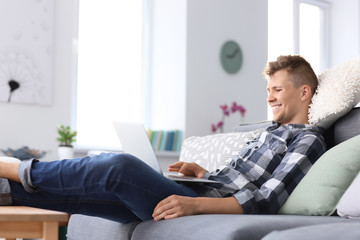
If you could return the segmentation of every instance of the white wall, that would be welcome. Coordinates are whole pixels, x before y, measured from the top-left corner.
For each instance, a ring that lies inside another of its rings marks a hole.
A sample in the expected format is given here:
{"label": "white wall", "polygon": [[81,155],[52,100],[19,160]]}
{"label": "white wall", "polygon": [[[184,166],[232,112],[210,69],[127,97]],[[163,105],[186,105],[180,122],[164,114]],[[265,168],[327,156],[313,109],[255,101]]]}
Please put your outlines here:
{"label": "white wall", "polygon": [[331,10],[330,19],[331,28],[330,32],[331,40],[330,42],[331,46],[331,58],[330,65],[333,66],[337,65],[353,58],[356,56],[360,55],[360,0],[331,0]]}
{"label": "white wall", "polygon": [[74,24],[77,17],[77,1],[69,0],[62,0],[60,1],[54,0],[54,45],[53,54],[54,52],[53,94],[52,105],[46,106],[0,103],[0,109],[1,113],[0,120],[0,149],[17,148],[24,146],[28,146],[32,148],[48,151],[48,153],[44,160],[48,160],[56,158],[56,150],[57,146],[56,137],[56,125],[60,123],[69,125],[71,121],[73,83],[73,71],[74,67],[73,56],[73,42],[72,42],[76,24]]}
{"label": "white wall", "polygon": [[[186,136],[211,134],[211,124],[221,120],[222,112],[219,106],[223,104],[230,104],[235,101],[244,106],[247,110],[245,118],[246,122],[265,120],[267,108],[266,99],[266,82],[262,75],[263,69],[267,60],[267,0],[255,0],[251,1],[245,0],[201,0],[193,1],[189,0],[187,11],[187,47],[186,126]],[[234,40],[238,42],[243,52],[243,64],[238,74],[230,75],[222,70],[219,59],[220,49],[223,43],[228,40]],[[241,117],[237,115],[225,120],[225,131],[231,131],[234,126],[239,123]]]}
{"label": "white wall", "polygon": [[[262,72],[267,60],[267,0],[261,0],[250,1],[244,0],[196,0],[179,0],[175,1],[163,0],[153,0],[152,70],[153,90],[153,115],[152,124],[153,128],[179,128],[185,130],[186,136],[211,134],[211,124],[221,120],[222,112],[219,106],[223,104],[230,104],[234,101],[245,106],[247,110],[245,121],[257,121],[266,119],[266,83],[262,76]],[[244,60],[240,72],[234,75],[229,75],[222,70],[219,59],[221,45],[227,40],[236,40],[242,48]],[[230,131],[240,120],[240,116],[236,115],[225,120],[225,131]]]}

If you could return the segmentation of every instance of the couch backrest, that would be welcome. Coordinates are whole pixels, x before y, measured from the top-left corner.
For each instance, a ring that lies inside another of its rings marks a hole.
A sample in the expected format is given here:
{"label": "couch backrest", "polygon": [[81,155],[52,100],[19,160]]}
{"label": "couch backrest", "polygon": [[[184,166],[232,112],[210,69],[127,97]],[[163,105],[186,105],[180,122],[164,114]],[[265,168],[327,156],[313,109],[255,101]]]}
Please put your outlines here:
{"label": "couch backrest", "polygon": [[[359,134],[360,134],[360,107],[355,107],[348,113],[339,119],[330,127],[325,131],[324,136],[327,148],[328,149]],[[271,121],[265,121],[261,122],[246,124],[241,124],[234,128],[234,132],[244,132],[253,130],[261,128],[265,128],[271,125]]]}
{"label": "couch backrest", "polygon": [[330,128],[326,130],[324,136],[326,144],[328,149],[359,134],[360,134],[360,107],[355,107],[348,113],[336,121]]}

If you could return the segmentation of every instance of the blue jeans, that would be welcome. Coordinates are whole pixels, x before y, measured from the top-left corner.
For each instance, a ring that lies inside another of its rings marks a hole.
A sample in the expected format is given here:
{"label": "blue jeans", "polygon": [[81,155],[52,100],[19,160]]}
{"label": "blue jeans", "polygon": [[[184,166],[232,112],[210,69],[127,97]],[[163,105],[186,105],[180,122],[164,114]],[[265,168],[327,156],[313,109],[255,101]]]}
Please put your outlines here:
{"label": "blue jeans", "polygon": [[[29,174],[30,178],[24,183],[22,179],[22,184],[10,181],[11,192],[14,205],[23,205],[61,211],[73,214],[81,214],[101,217],[123,223],[125,223],[136,220],[147,220],[152,218],[153,211],[158,202],[173,194],[194,197],[199,196],[192,188],[166,178],[132,155],[108,153],[95,156],[75,159],[47,162],[22,162],[21,164],[29,166]],[[34,191],[29,191],[29,185]],[[21,170],[19,174],[23,174]]]}

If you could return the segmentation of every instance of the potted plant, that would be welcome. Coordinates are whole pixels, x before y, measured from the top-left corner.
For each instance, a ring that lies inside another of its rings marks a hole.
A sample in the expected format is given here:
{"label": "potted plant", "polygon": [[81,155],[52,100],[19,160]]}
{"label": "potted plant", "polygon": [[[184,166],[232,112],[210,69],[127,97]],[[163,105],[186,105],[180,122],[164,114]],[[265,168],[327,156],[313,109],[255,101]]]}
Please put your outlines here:
{"label": "potted plant", "polygon": [[75,139],[77,134],[77,131],[75,131],[71,130],[70,126],[58,125],[57,128],[58,133],[59,137],[56,139],[59,143],[58,152],[58,157],[61,159],[66,159],[73,158],[74,154],[74,149],[72,143],[76,141]]}

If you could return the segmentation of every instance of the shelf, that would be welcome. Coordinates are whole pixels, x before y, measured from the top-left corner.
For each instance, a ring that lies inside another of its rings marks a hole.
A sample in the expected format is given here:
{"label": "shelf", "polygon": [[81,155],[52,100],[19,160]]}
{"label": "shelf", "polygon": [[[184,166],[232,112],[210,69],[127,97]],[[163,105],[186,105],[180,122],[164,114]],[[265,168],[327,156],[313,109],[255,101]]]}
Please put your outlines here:
{"label": "shelf", "polygon": [[157,151],[155,152],[156,156],[163,157],[178,157],[180,156],[180,152],[164,151]]}

